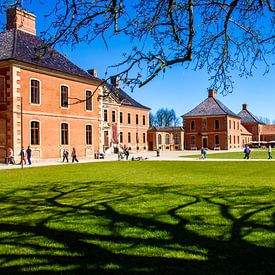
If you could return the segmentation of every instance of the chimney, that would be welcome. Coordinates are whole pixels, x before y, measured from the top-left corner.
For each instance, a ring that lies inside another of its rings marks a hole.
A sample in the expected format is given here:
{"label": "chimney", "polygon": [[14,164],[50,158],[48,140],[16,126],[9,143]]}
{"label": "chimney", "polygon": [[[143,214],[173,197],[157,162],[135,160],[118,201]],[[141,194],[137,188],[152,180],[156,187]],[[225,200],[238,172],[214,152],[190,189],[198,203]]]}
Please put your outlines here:
{"label": "chimney", "polygon": [[248,111],[248,105],[246,104],[242,104],[242,110],[244,110]]}
{"label": "chimney", "polygon": [[119,77],[117,76],[112,76],[111,79],[111,83],[114,87],[115,86],[116,89],[119,89]]}
{"label": "chimney", "polygon": [[87,71],[89,72],[88,73],[94,77],[97,77],[97,71],[95,69],[91,69]]}
{"label": "chimney", "polygon": [[216,90],[214,89],[209,89],[208,92],[208,97],[211,97],[216,98]]}
{"label": "chimney", "polygon": [[36,35],[36,25],[35,27],[36,16],[23,10],[24,9],[15,8],[11,8],[7,10],[6,15],[7,21],[6,30],[14,29],[19,29],[26,32],[31,34]]}

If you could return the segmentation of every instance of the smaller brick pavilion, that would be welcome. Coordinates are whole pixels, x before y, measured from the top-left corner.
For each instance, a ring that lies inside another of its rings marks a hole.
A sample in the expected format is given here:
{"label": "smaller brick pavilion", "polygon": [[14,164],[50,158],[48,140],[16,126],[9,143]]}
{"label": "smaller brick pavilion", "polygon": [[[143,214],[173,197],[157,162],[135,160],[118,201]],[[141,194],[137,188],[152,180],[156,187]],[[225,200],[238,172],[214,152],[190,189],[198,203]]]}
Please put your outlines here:
{"label": "smaller brick pavilion", "polygon": [[242,130],[240,116],[236,114],[232,111],[216,98],[216,91],[211,88],[208,92],[208,98],[206,99],[189,112],[182,116],[185,133],[185,150],[199,149],[202,147],[214,150],[227,150],[233,148],[241,148],[244,141],[251,141],[251,134],[247,131]]}

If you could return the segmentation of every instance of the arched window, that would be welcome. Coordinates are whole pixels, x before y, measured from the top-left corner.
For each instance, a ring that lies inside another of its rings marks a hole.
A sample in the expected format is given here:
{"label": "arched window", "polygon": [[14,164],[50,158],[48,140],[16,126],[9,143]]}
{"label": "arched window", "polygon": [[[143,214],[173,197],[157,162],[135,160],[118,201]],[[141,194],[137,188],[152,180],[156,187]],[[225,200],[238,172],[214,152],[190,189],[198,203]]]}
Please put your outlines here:
{"label": "arched window", "polygon": [[195,130],[195,121],[191,121],[190,126],[191,130]]}
{"label": "arched window", "polygon": [[87,90],[86,93],[86,110],[91,111],[92,109],[92,92]]}
{"label": "arched window", "polygon": [[162,138],[161,134],[158,134],[158,144],[162,144]]}
{"label": "arched window", "polygon": [[62,123],[61,126],[61,144],[63,145],[67,145],[69,144],[68,139],[69,135],[68,130],[68,124],[66,123]]}
{"label": "arched window", "polygon": [[31,132],[30,136],[31,138],[31,145],[39,145],[40,143],[40,123],[37,121],[31,121],[31,130],[30,128]]}
{"label": "arched window", "polygon": [[63,85],[61,87],[61,107],[68,108],[68,96],[69,98],[68,91],[68,87]]}
{"label": "arched window", "polygon": [[174,144],[179,144],[179,135],[180,134],[176,133],[174,135]]}
{"label": "arched window", "polygon": [[40,104],[40,82],[37,80],[31,79],[31,90],[30,88],[31,92],[30,90],[31,103],[34,104]]}
{"label": "arched window", "polygon": [[165,136],[165,144],[168,145],[170,144],[170,136],[171,135],[167,134]]}
{"label": "arched window", "polygon": [[87,145],[91,145],[92,143],[92,125],[86,125],[86,143]]}

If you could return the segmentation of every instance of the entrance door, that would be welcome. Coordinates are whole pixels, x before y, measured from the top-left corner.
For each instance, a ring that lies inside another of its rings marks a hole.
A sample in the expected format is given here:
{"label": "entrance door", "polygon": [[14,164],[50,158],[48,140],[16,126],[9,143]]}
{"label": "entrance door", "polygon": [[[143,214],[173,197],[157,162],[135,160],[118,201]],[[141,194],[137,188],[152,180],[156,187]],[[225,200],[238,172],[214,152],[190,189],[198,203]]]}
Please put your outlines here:
{"label": "entrance door", "polygon": [[208,148],[208,137],[203,137],[202,139],[202,143],[204,148]]}

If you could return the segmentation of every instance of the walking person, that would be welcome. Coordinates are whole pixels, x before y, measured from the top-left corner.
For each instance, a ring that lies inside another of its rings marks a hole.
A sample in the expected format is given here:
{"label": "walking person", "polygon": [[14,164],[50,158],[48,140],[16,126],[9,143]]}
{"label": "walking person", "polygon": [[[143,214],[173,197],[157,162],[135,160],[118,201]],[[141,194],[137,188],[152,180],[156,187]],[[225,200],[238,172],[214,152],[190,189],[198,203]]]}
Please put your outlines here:
{"label": "walking person", "polygon": [[204,160],[206,156],[206,152],[204,148],[202,146],[201,151],[201,157],[200,158]]}
{"label": "walking person", "polygon": [[63,158],[62,162],[64,162],[66,160],[68,164],[69,159],[68,158],[69,154],[68,150],[64,149],[63,152]]}
{"label": "walking person", "polygon": [[8,159],[8,164],[15,164],[14,157],[13,149],[11,148],[9,148]]}
{"label": "walking person", "polygon": [[128,147],[125,147],[124,152],[126,159],[127,161],[129,156],[129,151]]}
{"label": "walking person", "polygon": [[21,165],[23,161],[26,166],[26,152],[23,146],[20,152],[19,156],[21,156],[21,160],[19,164]]}
{"label": "walking person", "polygon": [[26,151],[27,159],[29,165],[33,164],[32,163],[31,159],[32,153],[32,149],[31,151],[30,147],[29,145]]}
{"label": "walking person", "polygon": [[72,162],[73,164],[75,160],[78,164],[78,160],[76,155],[76,151],[75,147],[73,147],[71,157],[72,155]]}
{"label": "walking person", "polygon": [[268,159],[272,159],[272,148],[270,144],[268,147]]}
{"label": "walking person", "polygon": [[245,145],[244,152],[245,156],[244,154],[244,159],[249,159],[250,150],[248,146],[249,145]]}

